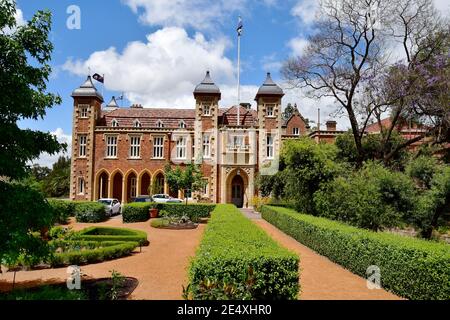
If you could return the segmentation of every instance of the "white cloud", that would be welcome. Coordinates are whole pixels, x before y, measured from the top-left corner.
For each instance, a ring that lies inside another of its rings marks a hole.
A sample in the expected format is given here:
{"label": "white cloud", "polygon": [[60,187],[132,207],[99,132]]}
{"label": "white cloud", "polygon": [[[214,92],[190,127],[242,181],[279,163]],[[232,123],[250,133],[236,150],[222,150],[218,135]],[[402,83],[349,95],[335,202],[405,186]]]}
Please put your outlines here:
{"label": "white cloud", "polygon": [[10,34],[14,32],[18,26],[19,27],[25,25],[27,22],[24,18],[22,9],[16,8],[16,12],[14,16],[14,17],[16,21],[16,28],[14,28],[12,29],[7,27],[1,30],[3,32],[6,34]]}
{"label": "white cloud", "polygon": [[62,69],[81,76],[87,74],[88,67],[97,72],[105,74],[105,85],[107,89],[118,91],[125,91],[128,99],[133,103],[139,103],[149,107],[194,107],[194,102],[192,94],[195,87],[203,78],[207,70],[211,70],[211,75],[217,84],[230,84],[235,83],[235,68],[231,60],[225,57],[224,52],[229,43],[225,38],[208,40],[199,32],[190,38],[184,29],[175,27],[167,27],[159,30],[147,36],[147,42],[131,42],[121,53],[112,47],[106,50],[92,53],[86,61],[68,59]]}
{"label": "white cloud", "polygon": [[300,56],[304,53],[306,48],[307,48],[309,41],[303,38],[297,37],[295,38],[293,38],[288,42],[288,46],[291,50],[293,55],[296,56]]}
{"label": "white cloud", "polygon": [[291,10],[291,15],[292,15],[301,19],[303,25],[309,25],[313,23],[316,19],[316,13],[319,7],[319,2],[315,0],[301,0],[296,3],[296,4]]}
{"label": "white cloud", "polygon": [[[247,0],[217,0],[213,1],[205,0],[176,0],[172,1],[164,0],[121,0],[131,8],[134,13],[139,14],[139,20],[143,23],[149,25],[153,25],[166,27],[170,26],[185,27],[192,27],[198,30],[216,30],[218,26],[230,22],[227,18],[231,15],[240,12],[245,11]],[[274,1],[268,1],[269,4]]]}
{"label": "white cloud", "polygon": [[38,164],[41,166],[45,166],[51,168],[53,164],[57,161],[60,156],[69,156],[71,155],[72,145],[72,138],[71,134],[68,134],[64,133],[63,129],[59,128],[58,128],[54,131],[50,133],[57,137],[57,140],[61,143],[66,143],[67,145],[67,151],[65,152],[61,152],[57,154],[53,155],[51,155],[47,153],[42,153],[39,158],[33,161],[33,164]]}
{"label": "white cloud", "polygon": [[277,54],[276,53],[272,53],[274,54],[264,56],[261,60],[261,64],[263,71],[268,72],[274,72],[280,70],[280,69],[282,66],[282,61],[279,61],[281,60],[277,58]]}

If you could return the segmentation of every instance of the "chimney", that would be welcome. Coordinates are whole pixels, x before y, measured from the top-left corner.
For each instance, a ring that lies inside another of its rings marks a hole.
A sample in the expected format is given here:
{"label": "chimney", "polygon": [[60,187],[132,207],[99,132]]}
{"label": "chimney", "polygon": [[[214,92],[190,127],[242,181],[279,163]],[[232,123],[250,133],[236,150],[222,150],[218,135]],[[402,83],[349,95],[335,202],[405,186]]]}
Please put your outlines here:
{"label": "chimney", "polygon": [[326,122],[327,131],[336,131],[337,122],[335,121],[330,121],[332,120]]}

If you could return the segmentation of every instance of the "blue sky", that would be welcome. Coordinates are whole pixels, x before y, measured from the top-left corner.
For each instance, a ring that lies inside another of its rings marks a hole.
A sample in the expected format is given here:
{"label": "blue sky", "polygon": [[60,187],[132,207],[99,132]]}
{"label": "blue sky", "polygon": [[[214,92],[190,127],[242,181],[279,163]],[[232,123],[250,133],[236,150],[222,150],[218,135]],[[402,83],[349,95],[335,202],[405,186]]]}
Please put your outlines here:
{"label": "blue sky", "polygon": [[[53,29],[50,37],[54,47],[52,63],[53,73],[47,89],[58,94],[63,98],[63,104],[50,110],[43,121],[22,121],[21,126],[55,133],[62,141],[69,142],[72,128],[72,99],[69,94],[85,80],[89,66],[93,73],[105,74],[104,98],[107,103],[112,95],[119,96],[123,90],[127,99],[123,104],[140,103],[147,107],[194,107],[192,91],[197,83],[201,81],[206,70],[211,70],[212,76],[221,89],[223,98],[222,107],[228,107],[236,102],[236,62],[237,58],[236,31],[238,16],[243,16],[244,32],[242,39],[242,100],[251,102],[266,73],[270,70],[275,81],[281,82],[279,70],[282,61],[288,57],[300,53],[305,46],[316,7],[314,0],[151,0],[39,0],[18,0],[18,21],[29,20],[38,9],[49,9],[53,15]],[[304,98],[300,92],[288,91],[284,101],[284,105],[290,102],[299,104],[300,112],[306,117],[316,118],[318,103]],[[71,30],[65,25],[69,16],[67,10],[70,5],[79,6],[81,14],[81,30]],[[326,120],[333,110],[332,101],[321,103],[322,119]],[[56,158],[45,155],[38,161],[49,166]],[[346,128],[346,121],[338,121],[341,128]],[[97,89],[102,90],[101,85],[97,83]]]}

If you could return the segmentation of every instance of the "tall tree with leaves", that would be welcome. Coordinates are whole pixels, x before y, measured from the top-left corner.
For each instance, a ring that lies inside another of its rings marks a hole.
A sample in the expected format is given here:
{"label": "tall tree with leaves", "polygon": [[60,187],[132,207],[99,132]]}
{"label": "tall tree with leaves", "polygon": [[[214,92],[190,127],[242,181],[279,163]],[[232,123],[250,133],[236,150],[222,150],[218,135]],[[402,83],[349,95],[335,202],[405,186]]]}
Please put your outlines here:
{"label": "tall tree with leaves", "polygon": [[[448,98],[448,72],[441,70],[448,67],[448,46],[445,51],[448,35],[448,22],[441,19],[433,6],[432,0],[402,0],[393,2],[386,0],[322,0],[314,34],[309,39],[309,43],[303,55],[287,59],[281,72],[292,85],[305,90],[308,96],[314,98],[331,97],[336,101],[337,111],[349,119],[357,153],[357,162],[361,165],[365,157],[362,140],[368,124],[375,121],[381,122],[381,116],[391,115],[391,123],[388,128],[381,128],[383,137],[381,149],[384,162],[389,162],[400,150],[425,137],[440,131],[441,124],[449,121],[448,99],[442,106],[442,98]],[[423,136],[413,138],[393,148],[391,143],[392,133],[405,119],[415,118],[428,129]],[[401,63],[395,64],[392,58],[393,54],[398,54],[399,46],[406,57]],[[447,92],[441,90],[437,88],[447,88]]]}
{"label": "tall tree with leaves", "polygon": [[52,220],[53,213],[40,193],[29,188],[8,182],[22,178],[27,175],[28,168],[27,163],[36,158],[43,152],[54,154],[65,149],[65,145],[61,145],[54,136],[49,133],[19,128],[18,121],[25,119],[42,119],[46,113],[46,109],[61,103],[61,97],[47,92],[46,88],[51,69],[49,63],[53,46],[48,38],[51,27],[51,14],[47,11],[39,11],[24,26],[19,26],[15,18],[16,10],[15,0],[0,0],[0,166],[0,218],[0,262],[13,262],[20,256],[25,260],[35,258],[45,253],[45,243],[33,236],[32,232],[49,226]]}
{"label": "tall tree with leaves", "polygon": [[206,182],[200,170],[199,166],[191,163],[186,166],[184,170],[178,165],[174,170],[169,163],[165,167],[165,175],[170,189],[174,191],[182,190],[184,194],[186,202],[187,204],[187,196],[188,192],[196,192],[201,190],[205,186]]}

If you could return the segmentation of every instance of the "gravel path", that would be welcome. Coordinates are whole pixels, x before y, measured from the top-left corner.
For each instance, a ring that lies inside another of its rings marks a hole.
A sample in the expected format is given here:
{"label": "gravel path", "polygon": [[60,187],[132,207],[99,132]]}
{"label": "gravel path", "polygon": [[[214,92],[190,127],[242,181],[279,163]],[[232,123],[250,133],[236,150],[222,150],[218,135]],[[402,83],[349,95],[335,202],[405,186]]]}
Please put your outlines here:
{"label": "gravel path", "polygon": [[302,300],[387,300],[402,299],[395,295],[382,289],[369,290],[366,285],[366,280],[354,274],[335,263],[315,252],[284,233],[266,221],[262,220],[252,220],[269,234],[275,240],[285,247],[299,254],[301,271],[300,282],[302,291],[299,298]]}
{"label": "gravel path", "polygon": [[[143,300],[175,300],[182,299],[182,286],[187,284],[187,269],[190,257],[194,256],[195,251],[201,240],[205,225],[199,225],[198,229],[188,230],[168,230],[151,228],[149,222],[128,224],[122,224],[121,219],[110,219],[109,221],[94,225],[101,226],[123,227],[142,230],[147,232],[150,243],[149,247],[142,247],[142,252],[137,248],[132,256],[96,264],[81,266],[81,272],[93,278],[110,277],[110,270],[115,270],[126,276],[135,277],[140,283],[129,299]],[[28,287],[44,283],[65,282],[67,277],[66,268],[51,269],[16,272],[16,285],[20,287]],[[6,276],[0,274],[0,290],[10,287],[12,283],[13,273],[9,271]],[[92,224],[72,224],[75,230],[82,229]]]}

